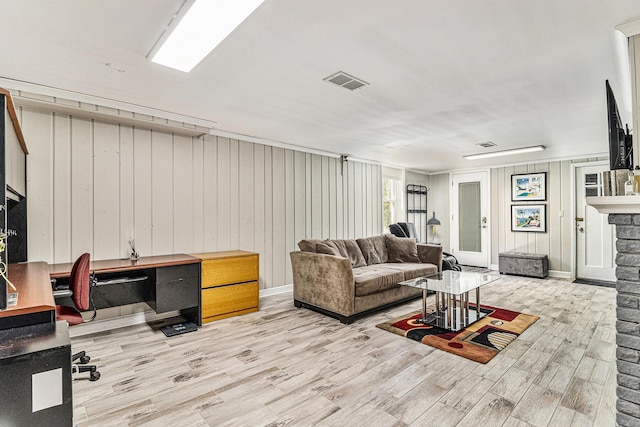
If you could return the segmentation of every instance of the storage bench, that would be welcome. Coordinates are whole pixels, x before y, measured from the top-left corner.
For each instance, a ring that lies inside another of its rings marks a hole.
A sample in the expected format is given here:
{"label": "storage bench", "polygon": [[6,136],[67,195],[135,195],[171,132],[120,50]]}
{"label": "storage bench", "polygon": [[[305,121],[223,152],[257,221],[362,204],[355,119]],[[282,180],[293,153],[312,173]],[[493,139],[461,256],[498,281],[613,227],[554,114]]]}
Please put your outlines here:
{"label": "storage bench", "polygon": [[544,254],[534,254],[518,252],[505,252],[503,253],[499,253],[499,272],[502,274],[509,274],[527,276],[541,278],[545,278],[548,274],[548,257]]}

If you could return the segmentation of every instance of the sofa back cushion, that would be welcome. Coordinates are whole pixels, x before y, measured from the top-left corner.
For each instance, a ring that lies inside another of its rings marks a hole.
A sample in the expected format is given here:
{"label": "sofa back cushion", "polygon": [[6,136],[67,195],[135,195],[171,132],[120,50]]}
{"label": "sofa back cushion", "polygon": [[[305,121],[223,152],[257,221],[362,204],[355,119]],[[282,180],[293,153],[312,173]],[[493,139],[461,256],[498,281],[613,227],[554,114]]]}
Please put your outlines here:
{"label": "sofa back cushion", "polygon": [[395,263],[401,263],[405,262],[410,263],[420,263],[420,260],[418,256],[417,245],[415,240],[411,238],[401,238],[388,234],[384,236],[388,253],[388,262]]}
{"label": "sofa back cushion", "polygon": [[367,265],[359,246],[358,245],[355,240],[329,240],[339,251],[343,257],[347,258],[350,260],[352,267],[359,267]]}
{"label": "sofa back cushion", "polygon": [[342,255],[336,246],[328,244],[324,242],[322,243],[317,243],[316,246],[316,251],[314,252],[321,254],[325,254],[342,257]]}
{"label": "sofa back cushion", "polygon": [[367,265],[371,265],[385,263],[388,261],[388,253],[385,241],[385,235],[378,235],[380,236],[375,236],[357,239],[355,239],[361,251]]}

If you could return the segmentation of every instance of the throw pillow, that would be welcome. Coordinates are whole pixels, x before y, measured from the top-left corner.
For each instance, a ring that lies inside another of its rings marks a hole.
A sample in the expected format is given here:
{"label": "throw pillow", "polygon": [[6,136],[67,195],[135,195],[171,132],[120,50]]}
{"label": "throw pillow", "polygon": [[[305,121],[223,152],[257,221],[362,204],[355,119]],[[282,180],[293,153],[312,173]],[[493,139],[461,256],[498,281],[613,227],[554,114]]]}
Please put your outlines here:
{"label": "throw pillow", "polygon": [[385,237],[385,241],[388,252],[388,262],[405,263],[419,263],[420,261],[417,250],[417,245],[415,239],[409,238],[399,238],[395,236],[387,234]]}
{"label": "throw pillow", "polygon": [[316,250],[316,244],[319,243],[323,242],[323,240],[317,239],[304,239],[299,242],[298,243],[298,247],[299,247],[301,251],[310,252],[315,252]]}
{"label": "throw pillow", "polygon": [[317,243],[316,246],[316,253],[325,254],[336,256],[342,256],[336,247],[334,246],[329,245],[325,243]]}

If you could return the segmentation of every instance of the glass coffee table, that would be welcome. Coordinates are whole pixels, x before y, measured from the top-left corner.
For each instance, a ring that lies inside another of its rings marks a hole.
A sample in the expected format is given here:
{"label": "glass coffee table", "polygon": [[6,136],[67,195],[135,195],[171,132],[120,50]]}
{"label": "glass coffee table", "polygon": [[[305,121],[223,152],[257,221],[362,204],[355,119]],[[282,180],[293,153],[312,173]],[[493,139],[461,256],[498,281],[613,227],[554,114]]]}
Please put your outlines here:
{"label": "glass coffee table", "polygon": [[[422,289],[423,293],[422,318],[416,321],[424,324],[428,324],[452,331],[458,331],[475,322],[490,313],[482,312],[480,308],[480,287],[500,279],[487,273],[465,272],[448,270],[431,275],[400,282],[401,285]],[[435,291],[435,310],[427,313],[427,297],[428,291]],[[469,305],[469,293],[475,290],[476,295],[475,302],[475,308],[470,310]]]}

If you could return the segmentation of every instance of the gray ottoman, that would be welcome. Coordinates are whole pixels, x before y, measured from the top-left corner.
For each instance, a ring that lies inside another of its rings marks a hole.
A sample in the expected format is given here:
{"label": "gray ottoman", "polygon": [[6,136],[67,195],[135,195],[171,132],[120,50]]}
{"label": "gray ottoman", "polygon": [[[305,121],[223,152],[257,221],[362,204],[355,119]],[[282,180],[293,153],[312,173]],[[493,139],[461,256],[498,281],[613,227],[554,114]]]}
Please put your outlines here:
{"label": "gray ottoman", "polygon": [[541,254],[533,254],[518,252],[505,252],[503,253],[499,253],[499,272],[502,274],[509,274],[533,277],[544,278],[548,275],[548,259],[547,255]]}

